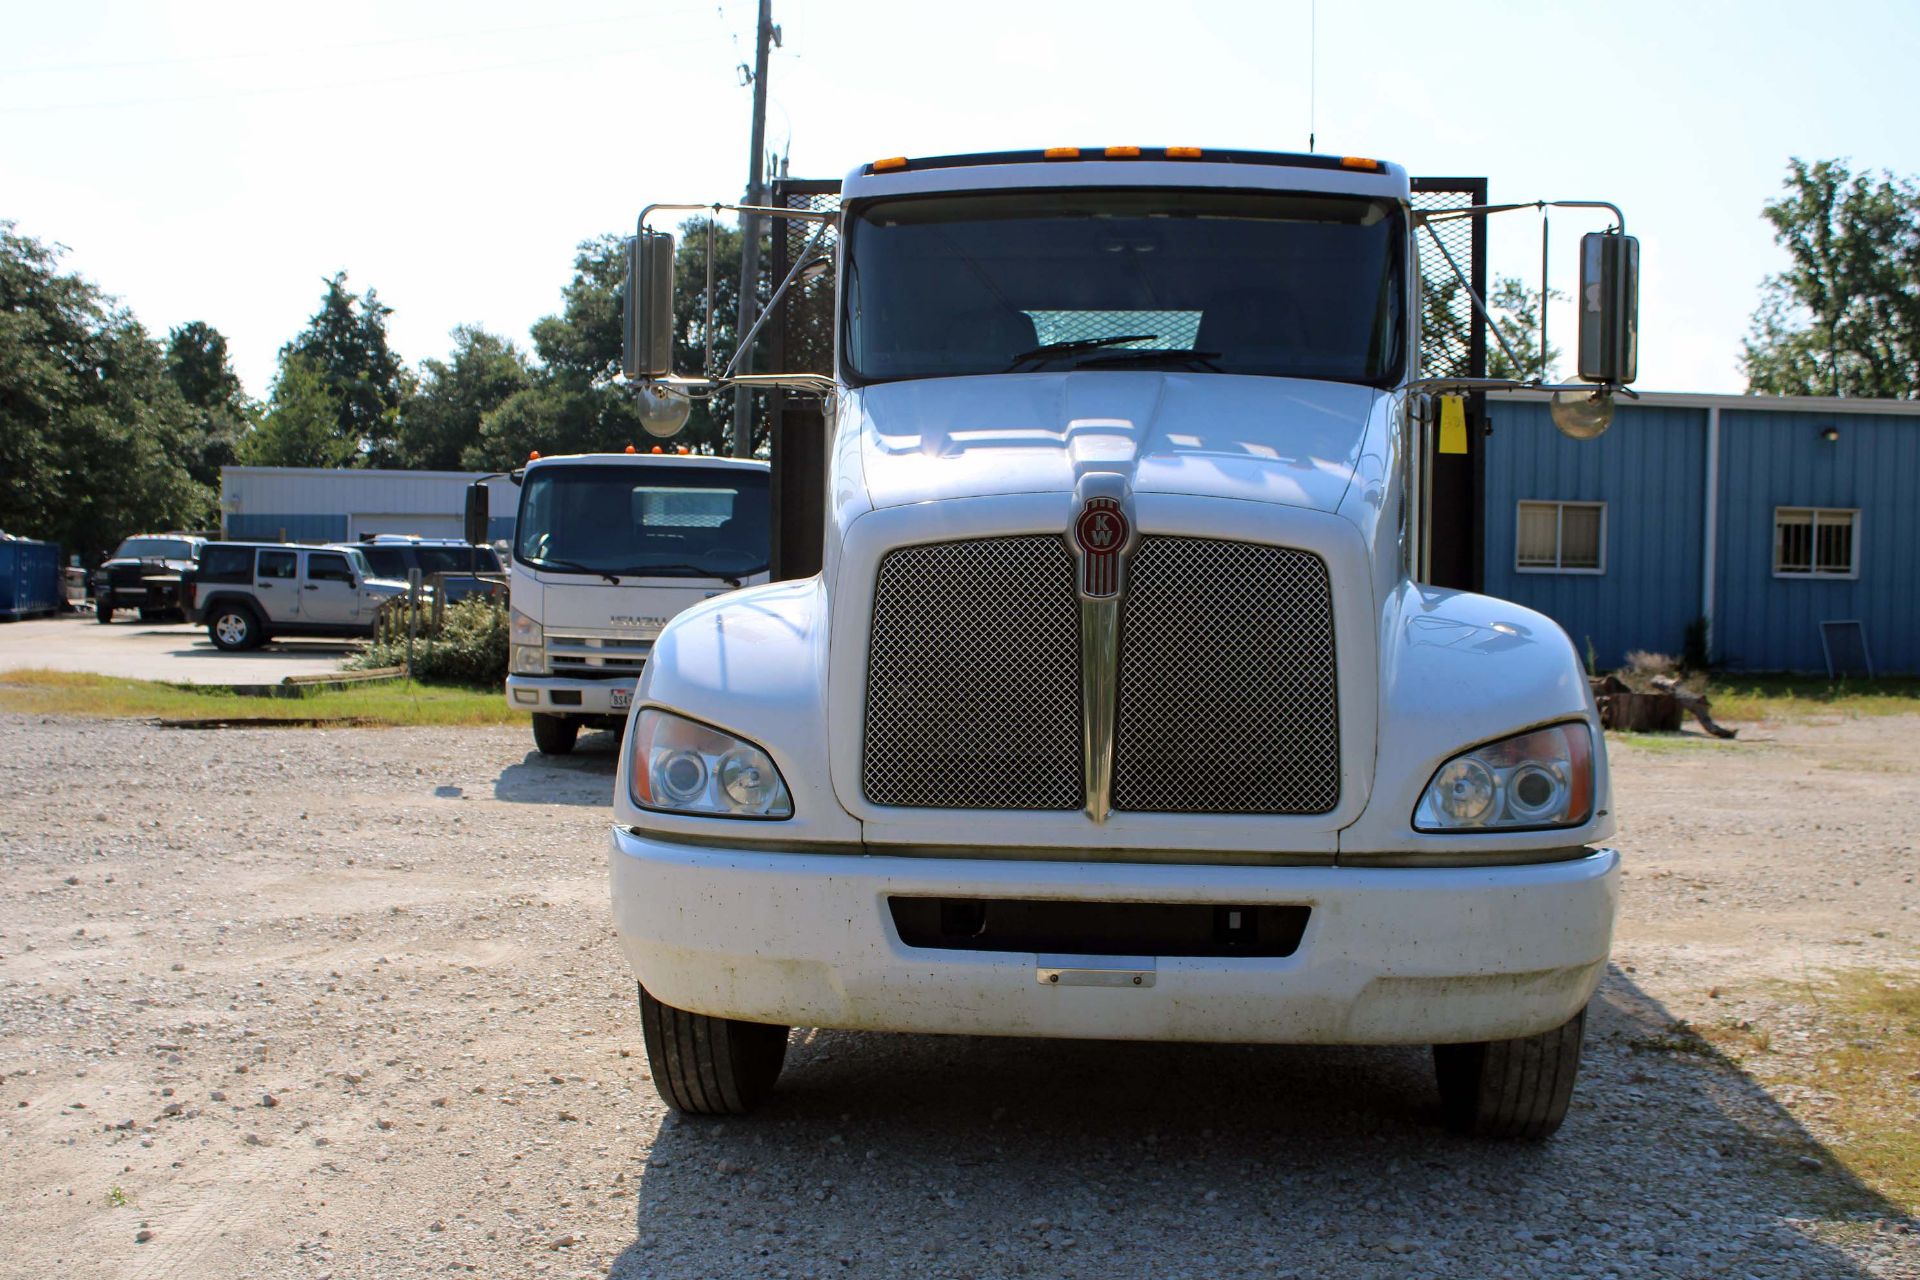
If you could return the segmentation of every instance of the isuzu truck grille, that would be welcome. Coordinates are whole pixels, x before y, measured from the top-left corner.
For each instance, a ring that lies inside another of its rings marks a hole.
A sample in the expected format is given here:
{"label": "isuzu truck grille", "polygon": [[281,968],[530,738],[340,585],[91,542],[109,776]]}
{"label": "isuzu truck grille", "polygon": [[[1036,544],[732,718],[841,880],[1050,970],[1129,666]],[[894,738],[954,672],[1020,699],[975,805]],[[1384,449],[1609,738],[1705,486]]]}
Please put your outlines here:
{"label": "isuzu truck grille", "polygon": [[1078,612],[1071,557],[1058,536],[1023,536],[915,546],[889,552],[882,561],[876,585],[867,678],[863,789],[874,804],[911,807],[1071,810],[1082,806]]}
{"label": "isuzu truck grille", "polygon": [[1260,544],[1148,535],[1136,553],[1122,614],[1113,803],[1115,811],[1297,815],[1330,812],[1340,797],[1339,722],[1331,589],[1325,562],[1311,553]]}
{"label": "isuzu truck grille", "polygon": [[[1304,551],[1243,542],[1148,535],[1135,548],[1121,608],[1112,807],[1114,811],[1290,815],[1329,813],[1340,797],[1340,740],[1331,589],[1325,561]],[[883,557],[876,582],[867,678],[862,790],[872,804],[925,808],[1071,810],[1085,806],[1080,614],[1072,561],[1061,537],[1024,535],[905,547]]]}

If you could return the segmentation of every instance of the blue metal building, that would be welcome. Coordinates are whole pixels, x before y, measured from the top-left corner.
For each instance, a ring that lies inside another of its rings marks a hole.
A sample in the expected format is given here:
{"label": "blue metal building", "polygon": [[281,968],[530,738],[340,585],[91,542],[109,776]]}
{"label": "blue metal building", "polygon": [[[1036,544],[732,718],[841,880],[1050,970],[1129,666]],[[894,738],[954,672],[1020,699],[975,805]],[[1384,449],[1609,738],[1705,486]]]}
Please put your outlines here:
{"label": "blue metal building", "polygon": [[1920,402],[1649,393],[1620,405],[1612,428],[1597,441],[1571,441],[1552,427],[1544,395],[1514,392],[1489,396],[1485,465],[1484,590],[1549,614],[1605,669],[1621,664],[1630,649],[1680,655],[1689,623],[1706,618],[1713,661],[1735,670],[1820,672],[1867,658],[1880,674],[1920,671]]}
{"label": "blue metal building", "polygon": [[[233,540],[329,542],[356,540],[367,534],[415,534],[428,537],[461,537],[463,530],[466,486],[486,473],[386,470],[232,466],[221,469],[221,513],[223,537]],[[517,509],[518,487],[501,480],[490,485],[490,539],[511,538]]]}

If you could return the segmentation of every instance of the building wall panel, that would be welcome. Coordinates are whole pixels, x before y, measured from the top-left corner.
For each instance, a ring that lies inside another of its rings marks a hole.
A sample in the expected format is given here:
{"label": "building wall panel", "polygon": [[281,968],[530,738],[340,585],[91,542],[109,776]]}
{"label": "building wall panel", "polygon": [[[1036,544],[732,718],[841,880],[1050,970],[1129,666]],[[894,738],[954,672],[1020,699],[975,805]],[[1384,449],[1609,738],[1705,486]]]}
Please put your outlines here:
{"label": "building wall panel", "polygon": [[[1634,648],[1679,655],[1688,624],[1702,612],[1705,440],[1706,411],[1694,408],[1636,407],[1623,401],[1608,432],[1596,441],[1571,441],[1554,427],[1544,402],[1496,401],[1488,406],[1493,433],[1486,442],[1486,592],[1546,613],[1560,623],[1583,655],[1591,648],[1602,670],[1619,666]],[[1515,564],[1517,505],[1522,500],[1599,501],[1607,503],[1604,573],[1521,572]]]}
{"label": "building wall panel", "polygon": [[[1819,623],[1826,620],[1861,620],[1876,668],[1884,672],[1920,672],[1920,506],[1920,417],[1727,409],[1722,412],[1721,570],[1716,587],[1716,658],[1734,669],[1824,672]],[[1776,578],[1773,572],[1774,511],[1783,506],[1858,508],[1857,580]],[[1831,427],[1840,437],[1829,443],[1820,434]]]}

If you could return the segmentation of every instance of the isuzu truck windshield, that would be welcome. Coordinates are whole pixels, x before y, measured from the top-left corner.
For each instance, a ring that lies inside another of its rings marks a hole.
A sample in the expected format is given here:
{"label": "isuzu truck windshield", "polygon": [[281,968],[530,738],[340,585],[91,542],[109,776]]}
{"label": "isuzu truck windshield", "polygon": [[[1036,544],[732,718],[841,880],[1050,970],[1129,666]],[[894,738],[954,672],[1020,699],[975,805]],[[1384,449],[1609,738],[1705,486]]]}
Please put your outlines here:
{"label": "isuzu truck windshield", "polygon": [[860,206],[850,219],[845,282],[845,374],[855,384],[916,378],[1093,369],[1171,370],[1310,378],[1388,386],[1400,377],[1403,355],[1402,219],[1394,202],[1351,197],[1206,191],[1048,190],[891,199]]}
{"label": "isuzu truck windshield", "polygon": [[768,480],[764,469],[687,466],[657,467],[558,466],[531,469],[524,484],[516,529],[514,558],[536,569],[634,576],[689,577],[744,577],[765,571],[769,563]]}

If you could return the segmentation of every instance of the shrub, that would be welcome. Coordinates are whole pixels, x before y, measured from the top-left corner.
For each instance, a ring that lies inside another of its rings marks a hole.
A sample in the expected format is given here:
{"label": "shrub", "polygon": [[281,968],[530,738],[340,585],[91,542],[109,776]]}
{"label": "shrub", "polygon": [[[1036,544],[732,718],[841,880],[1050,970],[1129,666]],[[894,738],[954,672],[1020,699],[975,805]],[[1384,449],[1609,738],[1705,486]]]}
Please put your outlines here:
{"label": "shrub", "polygon": [[[432,609],[422,606],[414,646],[412,675],[424,681],[498,688],[507,675],[509,627],[505,608],[487,596],[475,594],[446,607],[437,628],[432,625]],[[408,641],[408,608],[404,596],[383,605],[372,644],[351,665],[366,668],[406,665]]]}

